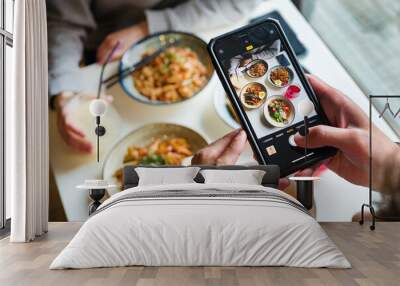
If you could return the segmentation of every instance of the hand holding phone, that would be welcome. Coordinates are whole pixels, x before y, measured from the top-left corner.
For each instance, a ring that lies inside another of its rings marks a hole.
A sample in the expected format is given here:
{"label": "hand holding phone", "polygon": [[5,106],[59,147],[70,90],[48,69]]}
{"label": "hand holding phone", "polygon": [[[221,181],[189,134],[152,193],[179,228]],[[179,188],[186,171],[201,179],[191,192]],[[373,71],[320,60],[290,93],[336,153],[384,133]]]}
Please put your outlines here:
{"label": "hand holding phone", "polygon": [[294,135],[302,129],[329,123],[291,48],[278,21],[268,19],[244,27],[211,40],[208,47],[217,73],[232,104],[243,128],[246,132],[250,143],[257,159],[260,164],[278,164],[281,168],[281,175],[285,176],[305,167],[309,166],[334,154],[337,149],[325,147],[307,151],[297,146],[294,141]]}

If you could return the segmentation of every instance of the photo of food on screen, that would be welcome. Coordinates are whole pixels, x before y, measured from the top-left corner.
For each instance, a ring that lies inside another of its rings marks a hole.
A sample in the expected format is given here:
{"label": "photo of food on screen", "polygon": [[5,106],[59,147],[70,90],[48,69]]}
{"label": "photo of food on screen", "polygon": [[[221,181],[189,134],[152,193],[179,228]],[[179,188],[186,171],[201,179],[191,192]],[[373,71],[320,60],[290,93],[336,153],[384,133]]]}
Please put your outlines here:
{"label": "photo of food on screen", "polygon": [[[262,138],[283,129],[294,125],[304,120],[304,116],[298,110],[303,101],[309,101],[309,99],[303,85],[294,68],[287,53],[282,47],[281,41],[278,38],[269,45],[265,45],[255,48],[249,47],[250,51],[235,56],[226,62],[226,66],[230,81],[250,123],[257,137]],[[310,119],[317,114],[314,109],[307,115]]]}

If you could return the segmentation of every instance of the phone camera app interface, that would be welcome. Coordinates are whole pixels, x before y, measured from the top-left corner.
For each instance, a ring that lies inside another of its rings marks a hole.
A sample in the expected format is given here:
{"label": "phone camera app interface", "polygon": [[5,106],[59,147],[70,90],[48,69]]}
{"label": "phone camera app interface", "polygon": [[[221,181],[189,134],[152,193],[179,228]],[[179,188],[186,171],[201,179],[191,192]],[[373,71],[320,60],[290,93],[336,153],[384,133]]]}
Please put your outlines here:
{"label": "phone camera app interface", "polygon": [[[265,29],[265,33],[259,33],[259,27],[253,35],[250,31],[247,37],[248,41],[241,41],[241,51],[235,50],[236,54],[232,49],[230,56],[226,56],[222,62],[231,83],[234,88],[239,101],[264,153],[265,157],[271,163],[285,167],[304,159],[304,150],[296,146],[293,137],[304,124],[304,117],[307,116],[309,127],[320,123],[313,104],[309,98],[300,79],[282,42],[277,31],[271,28]],[[312,156],[314,152],[310,152],[307,156]]]}

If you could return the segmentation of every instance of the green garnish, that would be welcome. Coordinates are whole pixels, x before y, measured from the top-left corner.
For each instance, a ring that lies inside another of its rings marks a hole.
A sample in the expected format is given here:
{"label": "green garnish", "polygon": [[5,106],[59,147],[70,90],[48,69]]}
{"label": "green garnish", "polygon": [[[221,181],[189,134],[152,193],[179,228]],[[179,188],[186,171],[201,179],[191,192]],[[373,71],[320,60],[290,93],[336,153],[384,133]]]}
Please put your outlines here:
{"label": "green garnish", "polygon": [[145,165],[165,165],[166,163],[162,156],[156,155],[151,155],[143,157],[141,161],[140,160],[140,164]]}

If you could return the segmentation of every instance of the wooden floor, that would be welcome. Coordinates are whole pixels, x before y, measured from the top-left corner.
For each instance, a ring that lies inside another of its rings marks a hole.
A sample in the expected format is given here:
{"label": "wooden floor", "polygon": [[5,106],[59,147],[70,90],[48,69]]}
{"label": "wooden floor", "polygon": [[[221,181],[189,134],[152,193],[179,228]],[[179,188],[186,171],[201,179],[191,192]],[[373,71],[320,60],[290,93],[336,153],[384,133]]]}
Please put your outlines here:
{"label": "wooden floor", "polygon": [[7,238],[0,241],[0,285],[5,286],[30,285],[28,286],[43,285],[61,286],[90,285],[165,285],[169,286],[188,285],[225,285],[229,286],[240,285],[246,286],[255,285],[349,285],[400,285],[400,223],[378,223],[375,232],[370,231],[367,225],[361,226],[357,223],[323,223],[322,225],[332,239],[344,253],[352,264],[353,268],[348,270],[329,269],[308,269],[277,267],[137,267],[109,268],[82,270],[48,270],[49,264],[74,235],[82,224],[76,223],[50,223],[49,234],[29,244],[10,244]]}

